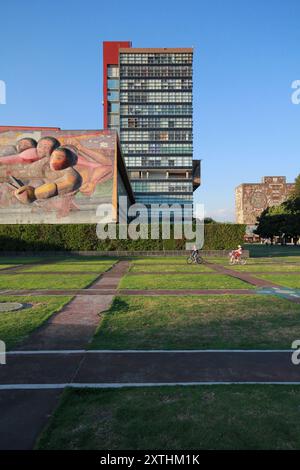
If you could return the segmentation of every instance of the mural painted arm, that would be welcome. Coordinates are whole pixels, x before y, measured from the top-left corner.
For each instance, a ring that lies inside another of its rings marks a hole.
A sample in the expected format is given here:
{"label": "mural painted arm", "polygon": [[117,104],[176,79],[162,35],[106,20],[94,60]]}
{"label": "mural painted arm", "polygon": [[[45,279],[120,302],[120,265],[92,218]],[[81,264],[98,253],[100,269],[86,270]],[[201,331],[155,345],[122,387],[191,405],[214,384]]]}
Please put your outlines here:
{"label": "mural painted arm", "polygon": [[24,186],[20,188],[15,191],[15,195],[19,201],[25,204],[29,204],[37,200],[48,199],[55,196],[70,193],[77,190],[80,186],[82,181],[81,177],[78,172],[71,168],[67,169],[69,170],[65,170],[63,176],[60,177],[53,181],[49,181],[36,188],[29,186]]}
{"label": "mural painted arm", "polygon": [[85,166],[91,167],[96,167],[100,164],[103,165],[107,165],[111,164],[111,159],[103,155],[99,150],[100,149],[95,150],[82,145],[80,141],[74,138],[70,138],[65,140],[64,145],[70,145],[75,147],[78,153],[78,164]]}
{"label": "mural painted arm", "polygon": [[30,163],[34,162],[38,160],[38,157],[37,152],[35,148],[31,148],[25,150],[19,154],[4,156],[0,157],[0,164],[9,164],[26,163]]}
{"label": "mural painted arm", "polygon": [[99,184],[103,183],[109,179],[113,176],[113,170],[112,166],[98,166],[98,168],[94,170],[94,171],[89,179],[85,177],[83,179],[83,183],[79,191],[87,196],[90,196],[94,191],[96,187],[97,184]]}

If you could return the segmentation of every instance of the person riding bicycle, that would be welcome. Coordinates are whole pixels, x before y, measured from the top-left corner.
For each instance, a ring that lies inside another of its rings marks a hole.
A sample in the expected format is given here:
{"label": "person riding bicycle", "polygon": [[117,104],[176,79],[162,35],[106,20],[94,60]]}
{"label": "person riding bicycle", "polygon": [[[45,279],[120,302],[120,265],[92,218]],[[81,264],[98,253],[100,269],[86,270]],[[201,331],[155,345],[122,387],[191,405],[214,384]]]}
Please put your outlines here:
{"label": "person riding bicycle", "polygon": [[231,259],[234,260],[240,260],[243,252],[242,246],[240,245],[239,244],[237,249],[232,251]]}
{"label": "person riding bicycle", "polygon": [[193,247],[193,248],[191,256],[191,258],[196,260],[197,259],[199,255],[199,251],[196,246],[195,244]]}

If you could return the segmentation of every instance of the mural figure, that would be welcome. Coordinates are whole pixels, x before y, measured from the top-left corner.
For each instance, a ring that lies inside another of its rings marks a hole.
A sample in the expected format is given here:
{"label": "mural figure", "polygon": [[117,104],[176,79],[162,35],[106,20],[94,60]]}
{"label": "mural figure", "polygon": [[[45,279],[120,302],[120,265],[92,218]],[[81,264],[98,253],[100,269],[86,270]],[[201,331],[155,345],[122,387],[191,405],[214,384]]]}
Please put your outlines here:
{"label": "mural figure", "polygon": [[[31,208],[32,213],[54,212],[58,218],[69,216],[69,211],[86,211],[84,216],[76,220],[87,220],[87,217],[95,217],[96,209],[101,200],[105,202],[112,199],[113,177],[115,169],[114,163],[116,142],[113,134],[96,131],[54,131],[52,136],[36,131],[27,136],[25,132],[9,132],[0,134],[0,210],[12,206],[12,218],[21,213],[21,204]],[[38,220],[35,216],[34,220]]]}
{"label": "mural figure", "polygon": [[[50,157],[46,157],[32,164],[31,169],[36,177],[43,179],[43,183],[35,187],[28,185],[22,186],[15,191],[15,195],[19,201],[26,204],[34,202],[35,200],[52,198],[54,196],[67,194],[78,190],[82,183],[82,179],[80,175],[73,167],[77,161],[77,157],[70,149],[63,147],[57,147],[52,153]],[[15,176],[19,176],[17,172]]]}
{"label": "mural figure", "polygon": [[13,155],[0,156],[0,165],[12,165],[20,163],[24,164],[31,163],[46,157],[50,157],[50,156],[54,149],[60,146],[60,142],[55,138],[46,136],[41,138],[38,143],[34,139],[30,138],[24,138],[20,139],[17,143],[17,149],[18,153]]}

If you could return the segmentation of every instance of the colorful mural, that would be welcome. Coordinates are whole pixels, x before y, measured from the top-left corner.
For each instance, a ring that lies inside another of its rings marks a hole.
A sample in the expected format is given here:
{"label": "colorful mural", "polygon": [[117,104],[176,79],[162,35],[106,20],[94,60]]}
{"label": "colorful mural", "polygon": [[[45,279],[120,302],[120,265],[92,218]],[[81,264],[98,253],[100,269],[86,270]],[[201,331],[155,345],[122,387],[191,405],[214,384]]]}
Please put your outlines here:
{"label": "colorful mural", "polygon": [[108,131],[57,131],[23,130],[17,130],[0,132],[0,223],[91,223],[96,222],[96,208],[101,203],[112,202],[113,197],[116,150],[116,133]]}

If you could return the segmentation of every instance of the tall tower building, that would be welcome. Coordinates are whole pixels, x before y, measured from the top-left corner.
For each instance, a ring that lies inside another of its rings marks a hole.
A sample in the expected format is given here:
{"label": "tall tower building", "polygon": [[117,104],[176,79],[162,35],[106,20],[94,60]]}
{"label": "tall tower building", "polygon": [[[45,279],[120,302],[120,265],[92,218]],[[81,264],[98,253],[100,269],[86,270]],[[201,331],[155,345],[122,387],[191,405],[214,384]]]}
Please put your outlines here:
{"label": "tall tower building", "polygon": [[132,48],[129,42],[103,42],[103,64],[104,128],[116,129],[119,133],[122,151],[135,195],[136,201],[146,204],[163,203],[172,204],[176,203],[188,205],[192,209],[193,191],[200,186],[200,160],[193,160],[193,113],[192,100],[193,82],[192,78],[193,68],[193,48]]}

